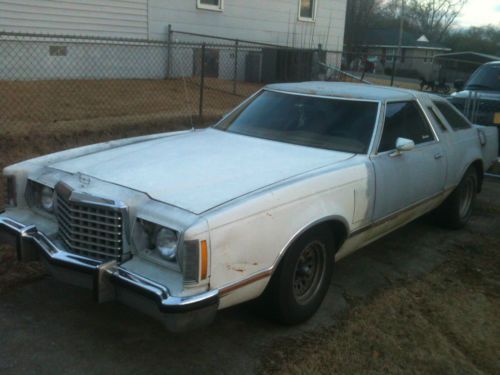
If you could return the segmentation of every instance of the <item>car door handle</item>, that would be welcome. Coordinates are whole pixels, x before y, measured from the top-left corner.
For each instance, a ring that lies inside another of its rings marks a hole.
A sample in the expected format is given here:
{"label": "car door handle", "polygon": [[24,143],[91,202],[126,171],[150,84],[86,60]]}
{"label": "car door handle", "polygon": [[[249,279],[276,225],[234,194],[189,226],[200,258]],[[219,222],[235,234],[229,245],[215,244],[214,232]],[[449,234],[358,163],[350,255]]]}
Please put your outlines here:
{"label": "car door handle", "polygon": [[443,156],[443,154],[441,153],[436,153],[434,156],[435,159],[437,160],[442,158]]}

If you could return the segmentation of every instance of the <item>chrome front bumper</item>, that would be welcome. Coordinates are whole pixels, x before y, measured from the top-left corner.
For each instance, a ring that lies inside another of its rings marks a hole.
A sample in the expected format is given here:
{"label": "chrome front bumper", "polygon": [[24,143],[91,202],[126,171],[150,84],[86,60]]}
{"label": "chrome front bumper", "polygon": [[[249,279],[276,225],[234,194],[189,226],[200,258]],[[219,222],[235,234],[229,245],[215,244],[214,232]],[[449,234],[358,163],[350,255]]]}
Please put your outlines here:
{"label": "chrome front bumper", "polygon": [[67,283],[91,289],[97,302],[116,300],[139,310],[160,320],[168,330],[176,332],[188,330],[204,326],[212,322],[215,317],[219,301],[219,290],[213,290],[189,297],[176,297],[170,295],[167,287],[154,282],[119,266],[115,261],[105,262],[69,253],[60,248],[35,226],[22,224],[10,218],[0,215],[0,244],[6,244],[16,247],[19,261],[41,260],[56,278]]}

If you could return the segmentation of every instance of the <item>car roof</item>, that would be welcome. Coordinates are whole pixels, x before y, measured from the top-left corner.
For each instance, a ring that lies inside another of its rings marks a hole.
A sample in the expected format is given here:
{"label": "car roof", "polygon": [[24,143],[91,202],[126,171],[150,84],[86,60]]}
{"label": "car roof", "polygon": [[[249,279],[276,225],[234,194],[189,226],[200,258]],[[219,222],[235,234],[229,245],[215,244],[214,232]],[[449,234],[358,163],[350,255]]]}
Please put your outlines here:
{"label": "car roof", "polygon": [[417,91],[410,90],[391,87],[356,83],[330,82],[320,82],[307,82],[295,83],[273,84],[267,85],[265,89],[301,94],[337,97],[352,99],[359,99],[383,101],[390,100],[411,100],[421,95]]}

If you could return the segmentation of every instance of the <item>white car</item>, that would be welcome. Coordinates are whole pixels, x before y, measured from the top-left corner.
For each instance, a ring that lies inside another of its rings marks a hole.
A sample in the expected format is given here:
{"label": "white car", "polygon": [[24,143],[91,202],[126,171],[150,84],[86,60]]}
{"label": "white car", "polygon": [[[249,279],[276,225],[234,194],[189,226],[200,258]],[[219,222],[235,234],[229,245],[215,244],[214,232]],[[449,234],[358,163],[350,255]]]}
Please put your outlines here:
{"label": "white car", "polygon": [[443,98],[408,90],[353,84],[313,82],[267,86],[240,105],[211,128],[139,137],[74,149],[15,164],[4,169],[8,187],[6,211],[0,215],[0,239],[17,247],[20,260],[42,259],[55,276],[66,282],[92,289],[98,302],[117,300],[160,318],[171,331],[194,328],[211,322],[218,310],[259,297],[274,319],[291,325],[306,320],[319,308],[329,285],[336,261],[431,210],[439,222],[452,228],[461,228],[469,219],[475,195],[480,191],[483,175],[497,156],[497,128],[473,126]]}

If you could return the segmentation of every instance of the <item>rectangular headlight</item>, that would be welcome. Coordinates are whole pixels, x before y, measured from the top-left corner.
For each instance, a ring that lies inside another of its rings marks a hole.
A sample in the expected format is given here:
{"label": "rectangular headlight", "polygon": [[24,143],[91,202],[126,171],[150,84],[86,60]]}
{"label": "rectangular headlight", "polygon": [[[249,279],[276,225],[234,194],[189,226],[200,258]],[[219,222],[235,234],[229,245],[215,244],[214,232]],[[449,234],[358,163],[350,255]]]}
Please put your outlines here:
{"label": "rectangular headlight", "polygon": [[28,204],[31,208],[35,208],[40,209],[49,213],[53,213],[55,204],[55,193],[54,189],[50,187],[28,179],[28,183],[26,193],[26,199]]}

